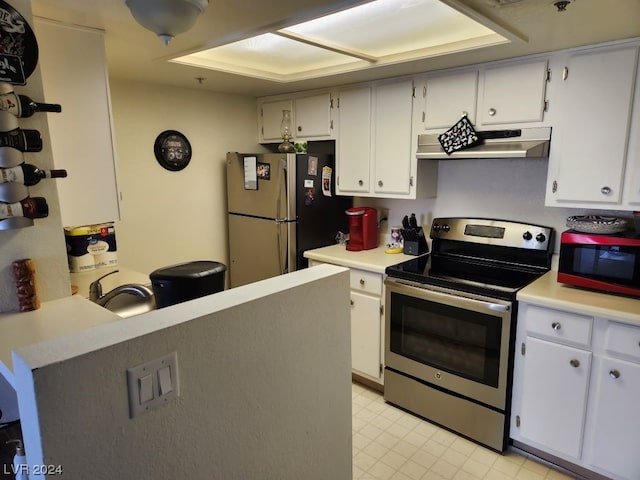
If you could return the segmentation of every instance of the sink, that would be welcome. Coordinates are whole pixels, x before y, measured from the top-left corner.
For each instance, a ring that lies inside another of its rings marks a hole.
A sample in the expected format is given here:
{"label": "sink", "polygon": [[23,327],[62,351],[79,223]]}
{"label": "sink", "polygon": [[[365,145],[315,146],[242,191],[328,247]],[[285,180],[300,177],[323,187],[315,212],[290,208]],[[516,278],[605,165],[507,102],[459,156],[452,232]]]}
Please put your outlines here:
{"label": "sink", "polygon": [[144,297],[124,292],[115,296],[106,303],[103,307],[113,312],[122,318],[127,318],[149,312],[156,309],[155,299],[155,295],[146,296]]}

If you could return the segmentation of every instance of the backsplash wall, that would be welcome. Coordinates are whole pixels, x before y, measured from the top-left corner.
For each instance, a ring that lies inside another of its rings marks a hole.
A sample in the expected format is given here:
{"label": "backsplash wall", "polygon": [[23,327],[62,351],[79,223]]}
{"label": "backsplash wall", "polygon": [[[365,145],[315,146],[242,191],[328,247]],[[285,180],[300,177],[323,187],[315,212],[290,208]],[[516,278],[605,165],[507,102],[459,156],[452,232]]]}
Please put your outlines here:
{"label": "backsplash wall", "polygon": [[437,198],[413,200],[358,198],[356,204],[388,209],[388,222],[381,225],[381,233],[389,233],[390,228],[401,224],[402,217],[413,212],[418,216],[419,223],[427,227],[434,218],[452,216],[491,218],[518,221],[552,227],[556,230],[555,253],[559,248],[559,233],[566,229],[566,218],[571,215],[606,214],[620,216],[622,212],[609,212],[567,208],[545,207],[544,203],[548,161],[544,159],[475,159],[471,160],[440,160]]}

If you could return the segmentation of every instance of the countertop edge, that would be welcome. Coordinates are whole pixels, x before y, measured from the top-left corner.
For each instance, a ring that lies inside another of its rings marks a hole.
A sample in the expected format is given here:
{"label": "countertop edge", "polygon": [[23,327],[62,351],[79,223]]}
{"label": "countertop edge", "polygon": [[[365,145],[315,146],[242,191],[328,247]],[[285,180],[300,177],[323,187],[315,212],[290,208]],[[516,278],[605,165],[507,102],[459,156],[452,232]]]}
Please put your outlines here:
{"label": "countertop edge", "polygon": [[628,324],[640,326],[640,299],[618,295],[598,292],[562,284],[557,282],[557,271],[552,270],[518,292],[517,297],[519,301],[535,305],[563,310],[574,313],[603,318]]}
{"label": "countertop edge", "polygon": [[386,267],[417,258],[416,256],[401,254],[385,254],[386,246],[380,246],[374,249],[358,251],[347,251],[344,245],[338,244],[311,250],[304,251],[304,257],[312,260],[334,264],[352,268],[356,268],[382,274],[384,274]]}

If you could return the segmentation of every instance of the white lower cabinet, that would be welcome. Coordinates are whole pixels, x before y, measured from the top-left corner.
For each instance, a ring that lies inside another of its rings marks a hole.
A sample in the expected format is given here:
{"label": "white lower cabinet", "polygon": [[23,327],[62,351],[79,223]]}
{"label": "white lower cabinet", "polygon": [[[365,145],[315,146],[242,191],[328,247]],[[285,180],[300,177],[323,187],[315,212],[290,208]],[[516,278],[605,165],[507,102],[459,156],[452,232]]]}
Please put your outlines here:
{"label": "white lower cabinet", "polygon": [[521,302],[519,308],[510,434],[520,448],[531,448],[585,469],[616,480],[636,480],[640,478],[640,462],[638,458],[640,439],[640,417],[637,406],[640,395],[640,326],[624,324],[607,319],[587,316]]}
{"label": "white lower cabinet", "polygon": [[352,368],[354,372],[378,383],[382,383],[383,365],[382,337],[383,327],[383,274],[357,269],[351,269],[351,334],[352,356]]}
{"label": "white lower cabinet", "polygon": [[526,341],[526,350],[523,375],[524,381],[520,417],[520,433],[522,437],[531,440],[574,458],[580,457],[591,361],[591,352],[527,336]]}
{"label": "white lower cabinet", "polygon": [[[384,332],[384,274],[361,269],[351,268],[350,277],[351,327],[351,346],[352,372],[365,379],[383,386]],[[310,267],[324,263],[316,260],[310,260],[309,265]]]}
{"label": "white lower cabinet", "polygon": [[352,369],[359,373],[363,373],[372,378],[379,379],[381,374],[380,329],[380,298],[351,290],[351,333]]}
{"label": "white lower cabinet", "polygon": [[588,456],[591,464],[608,472],[612,472],[626,479],[640,479],[640,415],[638,411],[638,402],[640,398],[640,365],[603,356],[599,361],[594,377],[595,381],[593,400],[595,404],[595,411],[592,419],[593,429]]}

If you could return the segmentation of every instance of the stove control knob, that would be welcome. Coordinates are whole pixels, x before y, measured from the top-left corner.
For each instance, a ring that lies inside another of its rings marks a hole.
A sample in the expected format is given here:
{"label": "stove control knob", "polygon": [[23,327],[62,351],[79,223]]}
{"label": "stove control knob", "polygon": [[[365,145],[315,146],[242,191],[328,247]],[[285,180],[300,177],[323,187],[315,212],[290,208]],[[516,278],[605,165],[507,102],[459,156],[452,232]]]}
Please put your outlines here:
{"label": "stove control knob", "polygon": [[433,227],[432,228],[434,232],[440,232],[441,228],[439,224],[433,224]]}
{"label": "stove control knob", "polygon": [[450,226],[447,224],[445,224],[442,226],[442,230],[445,232],[449,232],[450,230]]}
{"label": "stove control knob", "polygon": [[536,240],[541,243],[545,242],[546,240],[546,236],[542,233],[538,233],[536,236]]}
{"label": "stove control knob", "polygon": [[524,240],[528,241],[532,239],[533,236],[532,235],[529,231],[525,231],[522,236]]}

